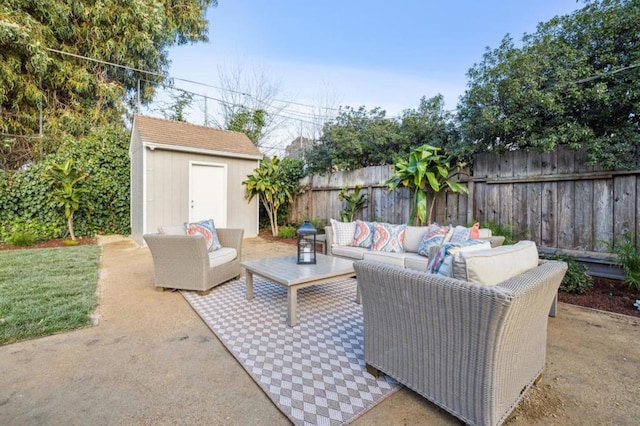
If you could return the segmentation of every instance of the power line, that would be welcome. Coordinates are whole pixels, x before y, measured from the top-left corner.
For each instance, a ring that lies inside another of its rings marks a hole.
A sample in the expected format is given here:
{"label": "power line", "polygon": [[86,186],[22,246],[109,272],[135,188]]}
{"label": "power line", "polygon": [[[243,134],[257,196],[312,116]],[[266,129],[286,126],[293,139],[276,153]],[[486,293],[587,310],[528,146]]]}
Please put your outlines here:
{"label": "power line", "polygon": [[[46,48],[46,50],[57,53],[102,64],[150,75],[156,76],[165,79],[170,79],[176,81],[180,81],[188,83],[230,92],[239,94],[253,98],[260,101],[251,94],[221,87],[188,79],[180,78],[140,69],[94,58],[50,48]],[[274,99],[274,101],[312,108],[318,108],[317,106],[291,101],[282,100],[278,99]],[[323,109],[327,109],[337,111],[341,110],[337,108],[326,107]]]}

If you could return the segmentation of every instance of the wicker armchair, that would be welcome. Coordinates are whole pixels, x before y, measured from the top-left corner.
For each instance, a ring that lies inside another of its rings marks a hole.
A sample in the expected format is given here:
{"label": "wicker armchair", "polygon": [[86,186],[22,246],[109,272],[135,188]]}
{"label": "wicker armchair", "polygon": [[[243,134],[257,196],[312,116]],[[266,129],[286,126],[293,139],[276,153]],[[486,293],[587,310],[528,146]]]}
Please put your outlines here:
{"label": "wicker armchair", "polygon": [[151,252],[154,263],[154,283],[157,289],[172,289],[195,290],[203,293],[220,284],[240,276],[241,272],[240,265],[242,243],[244,230],[217,228],[217,233],[222,249],[208,253],[204,237],[200,235],[147,234],[143,236]]}
{"label": "wicker armchair", "polygon": [[540,375],[545,365],[548,313],[568,265],[562,262],[541,262],[539,266],[493,286],[476,285],[463,281],[368,261],[354,262],[364,312],[364,351],[367,370],[373,374],[386,373],[468,424],[479,425],[501,424]]}

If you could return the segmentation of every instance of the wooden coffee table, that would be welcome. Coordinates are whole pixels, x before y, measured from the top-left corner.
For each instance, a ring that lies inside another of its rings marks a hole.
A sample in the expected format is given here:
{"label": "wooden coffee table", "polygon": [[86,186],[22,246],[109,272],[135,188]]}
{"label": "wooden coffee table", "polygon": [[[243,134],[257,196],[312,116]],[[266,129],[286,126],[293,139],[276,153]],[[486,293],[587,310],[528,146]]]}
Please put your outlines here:
{"label": "wooden coffee table", "polygon": [[325,255],[317,254],[317,264],[300,265],[296,263],[297,255],[246,261],[239,264],[246,269],[246,296],[248,301],[253,298],[253,275],[255,274],[269,279],[287,288],[287,295],[288,311],[287,324],[294,327],[297,323],[297,290],[306,287],[323,283],[330,284],[331,281],[336,281],[341,278],[353,277],[355,274],[352,261]]}

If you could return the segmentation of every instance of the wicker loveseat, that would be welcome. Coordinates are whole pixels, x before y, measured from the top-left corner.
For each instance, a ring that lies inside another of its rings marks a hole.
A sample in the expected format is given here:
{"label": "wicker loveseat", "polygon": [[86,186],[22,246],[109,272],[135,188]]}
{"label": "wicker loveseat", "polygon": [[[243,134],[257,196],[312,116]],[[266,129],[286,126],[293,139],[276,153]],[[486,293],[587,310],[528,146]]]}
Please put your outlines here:
{"label": "wicker loveseat", "polygon": [[242,241],[244,229],[233,229],[217,228],[216,231],[222,248],[211,252],[207,251],[205,239],[202,235],[188,235],[184,232],[179,232],[181,226],[165,227],[165,233],[147,234],[143,236],[151,252],[154,263],[154,283],[157,289],[179,289],[206,292],[215,286],[240,276],[241,272],[240,266]]}
{"label": "wicker loveseat", "polygon": [[367,368],[372,374],[383,372],[469,424],[486,425],[501,424],[540,375],[545,365],[548,313],[567,268],[564,262],[542,261],[538,266],[496,284],[487,286],[372,261],[363,260],[354,263],[364,314],[364,349]]}

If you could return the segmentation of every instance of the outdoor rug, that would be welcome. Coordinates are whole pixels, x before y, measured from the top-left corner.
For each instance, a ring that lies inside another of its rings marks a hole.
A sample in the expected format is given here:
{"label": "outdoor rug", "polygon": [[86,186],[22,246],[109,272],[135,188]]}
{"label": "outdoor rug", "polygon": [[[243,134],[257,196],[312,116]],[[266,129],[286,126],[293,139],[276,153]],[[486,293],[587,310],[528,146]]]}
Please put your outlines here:
{"label": "outdoor rug", "polygon": [[286,325],[287,305],[285,288],[254,274],[254,300],[247,300],[244,278],[216,287],[205,297],[193,292],[182,291],[184,297],[280,410],[296,425],[338,425],[350,422],[398,389],[400,385],[384,375],[377,379],[366,372],[363,351],[363,322],[361,305],[355,303],[356,279],[346,279],[327,285],[313,286],[298,290],[298,323],[294,328]]}

